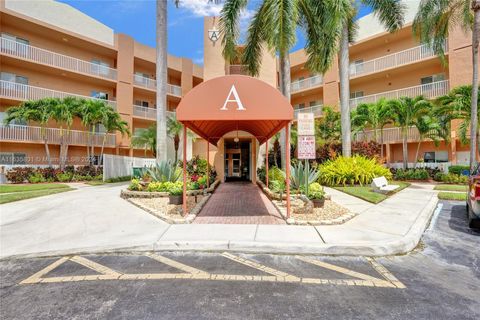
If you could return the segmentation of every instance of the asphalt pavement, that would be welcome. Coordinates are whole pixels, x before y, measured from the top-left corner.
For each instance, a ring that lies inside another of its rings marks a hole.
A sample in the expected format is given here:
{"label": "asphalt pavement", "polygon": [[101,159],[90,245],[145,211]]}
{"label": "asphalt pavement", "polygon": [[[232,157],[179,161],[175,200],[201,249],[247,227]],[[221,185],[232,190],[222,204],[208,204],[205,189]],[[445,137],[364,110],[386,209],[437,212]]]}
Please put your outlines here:
{"label": "asphalt pavement", "polygon": [[464,203],[458,202],[441,202],[443,206],[431,229],[427,230],[419,246],[412,252],[406,255],[375,258],[358,257],[305,256],[264,254],[169,252],[132,253],[121,255],[90,255],[0,261],[0,319],[320,319],[480,319],[480,231],[470,230],[467,226]]}

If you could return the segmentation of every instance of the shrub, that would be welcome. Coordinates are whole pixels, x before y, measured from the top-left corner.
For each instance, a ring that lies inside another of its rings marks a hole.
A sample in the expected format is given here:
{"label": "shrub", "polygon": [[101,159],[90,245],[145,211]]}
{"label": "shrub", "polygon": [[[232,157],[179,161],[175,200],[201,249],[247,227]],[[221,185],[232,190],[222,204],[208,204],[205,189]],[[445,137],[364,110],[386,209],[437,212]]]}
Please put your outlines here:
{"label": "shrub", "polygon": [[167,191],[166,188],[165,183],[163,182],[150,182],[147,187],[147,191],[150,192],[163,192]]}
{"label": "shrub", "polygon": [[442,172],[438,172],[434,175],[433,179],[436,181],[443,181],[445,174]]}
{"label": "shrub", "polygon": [[354,154],[364,156],[368,158],[373,158],[380,157],[381,151],[381,144],[378,143],[374,141],[362,142],[364,141],[354,141],[351,146],[352,150],[352,154]]}
{"label": "shrub", "polygon": [[261,165],[261,167],[257,169],[257,175],[258,179],[264,183],[266,183],[266,168],[264,164],[262,167]]}
{"label": "shrub", "polygon": [[450,173],[448,174],[444,174],[441,181],[445,183],[454,184],[467,184],[468,182],[468,178],[467,176]]}
{"label": "shrub", "polygon": [[37,168],[36,171],[37,172],[41,174],[45,179],[46,180],[51,180],[56,181],[56,176],[57,174],[63,172],[59,169],[56,169],[51,167],[47,167],[45,168]]}
{"label": "shrub", "polygon": [[34,173],[34,169],[30,167],[15,167],[7,172],[6,175],[7,180],[13,183],[22,183],[29,179],[27,178]]}
{"label": "shrub", "polygon": [[[193,157],[188,161],[186,166],[187,172],[190,177],[195,175],[198,176],[205,176],[207,173],[207,161],[206,159],[202,159],[199,155]],[[211,181],[214,181],[216,177],[216,171],[214,167],[210,165],[208,165],[210,176]],[[182,165],[183,167],[183,162]]]}
{"label": "shrub", "polygon": [[269,176],[268,174],[269,179],[269,183],[273,182],[274,181],[281,181],[285,182],[286,175],[285,174],[281,169],[275,166],[271,168],[269,168]]}
{"label": "shrub", "polygon": [[151,177],[152,181],[159,182],[166,182],[168,181],[175,182],[180,180],[182,174],[182,170],[175,165],[172,161],[162,161],[154,166],[147,169],[148,175]]}
{"label": "shrub", "polygon": [[200,184],[197,182],[190,182],[188,186],[189,190],[196,190],[200,189]]}
{"label": "shrub", "polygon": [[132,179],[130,184],[128,188],[129,190],[134,191],[141,191],[143,189],[141,183],[140,185],[140,181],[137,179]]}
{"label": "shrub", "polygon": [[[131,180],[131,176],[119,176],[121,177],[110,178],[105,181],[108,183],[122,182]],[[103,175],[100,175],[97,177],[101,176],[102,177],[98,179],[100,180],[103,180]]]}
{"label": "shrub", "polygon": [[[72,180],[73,176],[71,173],[65,172],[67,173],[57,173],[56,177],[57,181],[62,182],[68,182]],[[76,181],[78,181],[77,179]]]}
{"label": "shrub", "polygon": [[320,163],[322,163],[326,161],[335,159],[336,157],[341,156],[342,152],[342,145],[339,143],[327,143],[318,148],[316,152],[316,160]]}
{"label": "shrub", "polygon": [[399,180],[427,180],[431,177],[428,171],[424,169],[409,169],[405,170],[403,169],[399,169],[397,170],[396,170],[394,175],[394,179]]}
{"label": "shrub", "polygon": [[285,184],[285,180],[274,180],[270,182],[269,183],[271,187],[271,190],[277,193],[283,194],[285,190],[286,186]]}
{"label": "shrub", "polygon": [[41,183],[46,181],[46,180],[43,175],[39,172],[35,172],[28,177],[28,181],[31,183]]}
{"label": "shrub", "polygon": [[101,167],[89,166],[80,166],[82,167],[78,167],[75,171],[76,174],[84,176],[96,176],[99,174],[103,173],[103,171]]}
{"label": "shrub", "polygon": [[465,172],[465,169],[468,173],[470,170],[469,166],[461,165],[453,165],[448,167],[448,173],[459,175],[461,175],[464,170]]}
{"label": "shrub", "polygon": [[199,177],[197,182],[198,182],[200,188],[205,188],[207,184],[207,177],[205,176],[201,176],[203,177]]}
{"label": "shrub", "polygon": [[315,182],[309,185],[309,189],[308,198],[311,199],[324,199],[325,195],[324,189],[323,188],[320,184]]}
{"label": "shrub", "polygon": [[365,157],[356,155],[352,157],[338,157],[333,160],[329,160],[320,166],[320,175],[318,181],[322,184],[331,186],[334,185],[344,185],[348,184],[353,185],[358,184],[362,185],[371,183],[372,179],[377,177],[384,176],[388,179],[392,178],[391,171],[381,165],[374,159],[369,159]]}

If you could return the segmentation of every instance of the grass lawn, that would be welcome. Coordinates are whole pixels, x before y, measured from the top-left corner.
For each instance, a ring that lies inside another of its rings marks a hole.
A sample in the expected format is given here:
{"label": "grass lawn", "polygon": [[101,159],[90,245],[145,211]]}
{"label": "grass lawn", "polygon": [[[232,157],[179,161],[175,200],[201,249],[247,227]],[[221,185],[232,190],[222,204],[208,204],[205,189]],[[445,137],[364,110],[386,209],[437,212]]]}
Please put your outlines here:
{"label": "grass lawn", "polygon": [[467,193],[462,193],[444,192],[439,192],[438,194],[438,198],[442,200],[451,200],[466,201],[467,197]]}
{"label": "grass lawn", "polygon": [[74,190],[67,185],[61,184],[45,183],[47,184],[40,184],[18,185],[0,185],[0,204],[27,199],[48,195]]}
{"label": "grass lawn", "polygon": [[40,184],[16,184],[0,185],[0,194],[6,193],[21,192],[26,192],[43,190],[62,189],[69,189],[70,187],[64,184],[54,183],[42,183]]}
{"label": "grass lawn", "polygon": [[387,195],[379,193],[372,191],[372,189],[369,185],[367,186],[358,186],[332,187],[335,189],[364,200],[372,203],[376,204],[384,200],[393,194],[398,192],[402,190],[411,184],[406,182],[400,181],[394,181],[388,184],[399,185],[400,187],[393,192]]}
{"label": "grass lawn", "polygon": [[88,181],[84,183],[92,186],[94,186],[103,185],[107,183],[108,182],[105,182],[101,180],[91,180],[93,181]]}
{"label": "grass lawn", "polygon": [[454,185],[446,184],[444,185],[438,185],[434,187],[434,190],[445,191],[457,191],[466,192],[468,188],[468,186],[466,185]]}

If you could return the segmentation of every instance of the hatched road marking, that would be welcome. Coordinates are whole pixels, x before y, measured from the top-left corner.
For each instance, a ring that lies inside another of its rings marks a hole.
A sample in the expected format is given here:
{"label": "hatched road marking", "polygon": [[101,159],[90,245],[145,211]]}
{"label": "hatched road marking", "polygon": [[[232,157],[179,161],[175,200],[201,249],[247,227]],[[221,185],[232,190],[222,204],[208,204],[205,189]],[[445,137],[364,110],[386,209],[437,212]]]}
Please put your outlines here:
{"label": "hatched road marking", "polygon": [[[163,264],[179,269],[183,273],[148,273],[128,274],[117,271],[81,256],[63,257],[19,283],[21,284],[56,283],[83,281],[120,280],[158,280],[181,279],[216,281],[241,281],[264,282],[275,282],[353,286],[385,287],[402,289],[406,287],[382,265],[372,258],[365,258],[377,273],[383,278],[379,278],[321,261],[310,257],[296,256],[298,260],[352,277],[349,279],[329,279],[301,277],[278,270],[248,259],[224,252],[221,256],[235,262],[264,272],[267,275],[250,275],[228,274],[210,273],[154,253],[148,253],[146,256]],[[47,277],[46,275],[67,261],[73,262],[88,268],[98,273],[97,275],[61,276],[55,277]]]}

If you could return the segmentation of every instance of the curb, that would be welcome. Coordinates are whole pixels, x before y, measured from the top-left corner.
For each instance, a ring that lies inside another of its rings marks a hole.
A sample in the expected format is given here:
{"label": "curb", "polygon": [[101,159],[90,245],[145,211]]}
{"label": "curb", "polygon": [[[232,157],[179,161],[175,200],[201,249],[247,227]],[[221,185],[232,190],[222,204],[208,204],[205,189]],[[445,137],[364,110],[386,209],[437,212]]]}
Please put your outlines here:
{"label": "curb", "polygon": [[268,242],[244,241],[219,240],[197,241],[157,241],[153,244],[130,246],[121,246],[117,247],[113,246],[79,248],[67,250],[60,250],[5,256],[0,258],[0,260],[39,257],[45,257],[86,254],[139,252],[156,251],[189,251],[212,252],[224,251],[237,252],[260,253],[283,254],[326,255],[359,256],[385,256],[390,255],[405,254],[413,250],[418,244],[431,219],[437,205],[438,201],[436,194],[432,194],[431,198],[422,210],[406,235],[399,239],[394,239],[387,241],[336,244],[304,242],[286,242],[282,243]]}

